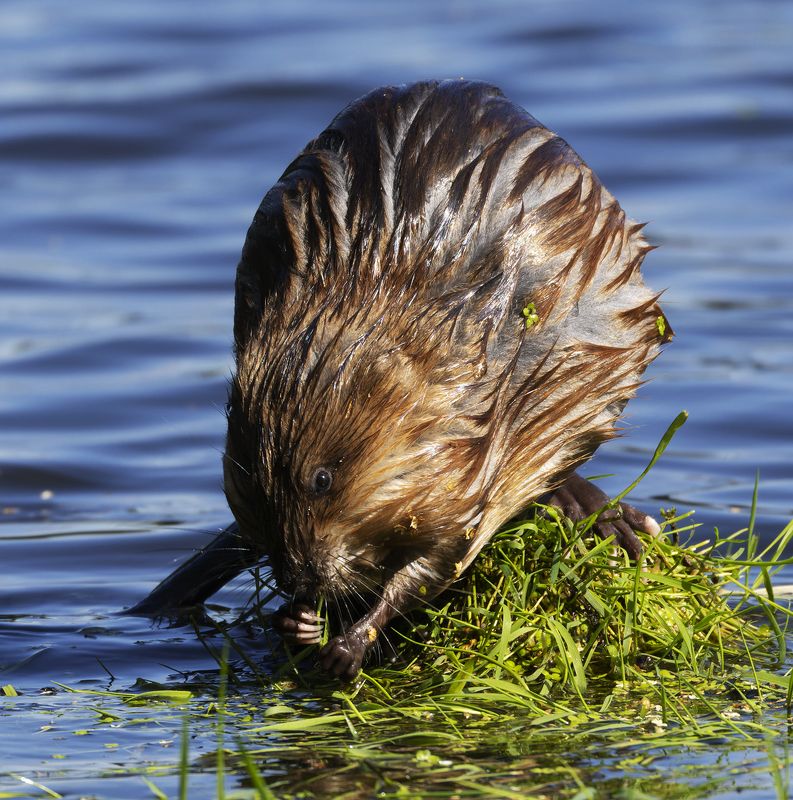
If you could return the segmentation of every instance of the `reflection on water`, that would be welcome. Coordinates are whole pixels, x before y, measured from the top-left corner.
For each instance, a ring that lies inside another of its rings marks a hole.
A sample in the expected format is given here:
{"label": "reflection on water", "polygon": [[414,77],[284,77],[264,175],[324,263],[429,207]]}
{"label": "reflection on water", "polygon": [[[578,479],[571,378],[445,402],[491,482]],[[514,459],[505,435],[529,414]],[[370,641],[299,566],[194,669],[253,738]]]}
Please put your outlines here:
{"label": "reflection on water", "polygon": [[[0,661],[20,685],[36,686],[53,679],[100,680],[99,657],[122,680],[166,675],[159,663],[188,670],[202,663],[202,651],[184,632],[152,631],[144,621],[114,618],[113,612],[140,597],[169,567],[229,518],[219,483],[226,381],[229,373],[233,274],[244,233],[261,196],[296,152],[343,104],[377,84],[462,75],[491,81],[574,144],[633,218],[649,220],[648,236],[662,247],[645,262],[648,282],[666,291],[665,307],[678,336],[651,370],[649,382],[629,408],[627,436],[603,448],[590,472],[616,474],[605,487],[616,491],[641,470],[666,426],[683,407],[691,419],[634,497],[643,507],[696,507],[700,522],[729,531],[745,524],[756,470],[760,472],[759,530],[769,536],[793,515],[790,340],[793,333],[793,191],[793,5],[742,0],[720,3],[539,2],[359,4],[263,4],[112,3],[6,0],[0,12],[0,301],[0,552],[5,568],[0,597]],[[244,594],[238,587],[225,596],[234,603]]]}

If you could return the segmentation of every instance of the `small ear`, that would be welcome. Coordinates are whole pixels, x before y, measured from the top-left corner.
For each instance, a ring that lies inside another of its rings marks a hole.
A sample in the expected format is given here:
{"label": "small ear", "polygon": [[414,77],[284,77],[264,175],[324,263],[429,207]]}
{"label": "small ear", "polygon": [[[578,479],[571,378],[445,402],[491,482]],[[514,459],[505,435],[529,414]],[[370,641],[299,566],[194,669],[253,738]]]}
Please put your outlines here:
{"label": "small ear", "polygon": [[237,271],[235,285],[234,339],[237,348],[241,347],[259,327],[265,301],[267,297],[285,289],[294,259],[283,217],[282,195],[283,187],[278,183],[263,199],[248,230]]}

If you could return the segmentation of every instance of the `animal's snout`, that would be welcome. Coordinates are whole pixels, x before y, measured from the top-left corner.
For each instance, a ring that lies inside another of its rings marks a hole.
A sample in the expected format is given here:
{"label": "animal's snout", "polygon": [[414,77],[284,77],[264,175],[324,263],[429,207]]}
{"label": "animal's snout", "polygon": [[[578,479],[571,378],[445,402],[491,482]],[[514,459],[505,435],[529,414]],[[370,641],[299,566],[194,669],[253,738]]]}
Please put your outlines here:
{"label": "animal's snout", "polygon": [[308,601],[316,600],[319,592],[320,576],[313,560],[298,564],[296,563],[287,566],[278,582],[286,594],[301,598]]}

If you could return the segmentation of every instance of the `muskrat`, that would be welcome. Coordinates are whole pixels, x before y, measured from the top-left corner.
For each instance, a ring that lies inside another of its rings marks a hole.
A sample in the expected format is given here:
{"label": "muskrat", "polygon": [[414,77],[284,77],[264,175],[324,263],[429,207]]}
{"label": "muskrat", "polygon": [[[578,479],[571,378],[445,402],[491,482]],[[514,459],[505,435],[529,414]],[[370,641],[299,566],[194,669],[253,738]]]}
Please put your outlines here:
{"label": "muskrat", "polygon": [[[576,521],[604,509],[610,501],[574,471],[614,434],[616,420],[670,331],[655,294],[644,285],[639,268],[650,247],[619,205],[567,143],[489,84],[457,80],[380,88],[349,105],[297,156],[263,200],[248,231],[237,272],[234,329],[236,368],[230,387],[223,487],[238,525],[183,569],[180,591],[196,599],[263,555],[288,602],[274,617],[274,626],[289,642],[318,643],[322,626],[314,610],[320,596],[347,618],[347,627],[320,650],[321,666],[344,679],[353,678],[384,627],[397,616],[433,598],[463,573],[498,528],[541,496]],[[633,560],[642,553],[634,530],[658,532],[657,522],[625,503],[598,518],[599,535],[613,536]]]}

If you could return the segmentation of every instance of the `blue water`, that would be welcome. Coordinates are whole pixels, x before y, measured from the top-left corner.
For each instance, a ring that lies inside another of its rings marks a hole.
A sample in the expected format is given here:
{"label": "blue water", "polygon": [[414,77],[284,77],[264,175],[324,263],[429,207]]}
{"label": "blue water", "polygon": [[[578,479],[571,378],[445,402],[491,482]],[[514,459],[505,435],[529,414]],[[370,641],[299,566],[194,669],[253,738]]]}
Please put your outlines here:
{"label": "blue water", "polygon": [[[793,4],[752,0],[636,2],[537,2],[265,3],[234,1],[221,4],[4,0],[0,14],[0,681],[31,692],[54,681],[99,686],[108,683],[99,658],[120,685],[214,665],[189,631],[152,629],[146,621],[112,616],[139,599],[179,560],[230,519],[221,490],[222,412],[229,373],[234,269],[248,223],[261,197],[293,156],[345,103],[379,84],[458,76],[489,80],[571,143],[659,247],[645,262],[646,280],[660,290],[677,337],[648,372],[649,382],[628,408],[626,436],[604,447],[586,472],[616,474],[605,487],[617,492],[641,471],[666,427],[683,407],[691,418],[632,499],[643,508],[695,508],[702,536],[746,526],[756,472],[761,476],[757,529],[768,540],[793,514]],[[19,772],[38,764],[25,739],[0,735],[4,757]],[[219,597],[232,605],[245,598],[239,585]]]}

